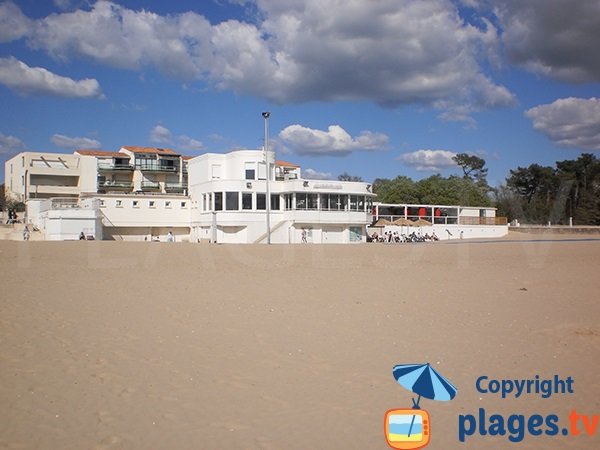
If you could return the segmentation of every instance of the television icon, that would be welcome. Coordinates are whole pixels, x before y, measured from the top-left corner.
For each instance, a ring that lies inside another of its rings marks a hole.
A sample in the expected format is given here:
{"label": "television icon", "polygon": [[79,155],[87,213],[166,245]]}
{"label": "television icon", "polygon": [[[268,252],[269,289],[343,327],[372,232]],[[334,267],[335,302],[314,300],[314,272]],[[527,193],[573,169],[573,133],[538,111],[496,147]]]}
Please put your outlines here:
{"label": "television icon", "polygon": [[419,409],[393,409],[386,412],[384,423],[385,434],[388,445],[392,448],[397,449],[409,450],[422,448],[429,444],[430,438],[430,424],[429,415],[427,411]]}

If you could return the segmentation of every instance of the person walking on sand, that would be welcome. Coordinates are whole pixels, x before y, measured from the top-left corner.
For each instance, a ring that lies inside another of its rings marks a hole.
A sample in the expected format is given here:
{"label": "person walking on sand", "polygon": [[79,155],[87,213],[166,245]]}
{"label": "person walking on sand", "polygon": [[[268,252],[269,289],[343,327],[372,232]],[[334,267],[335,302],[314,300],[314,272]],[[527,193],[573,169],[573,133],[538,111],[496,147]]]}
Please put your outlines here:
{"label": "person walking on sand", "polygon": [[169,231],[167,235],[167,242],[174,242],[174,240],[175,240],[173,235],[171,231]]}
{"label": "person walking on sand", "polygon": [[24,241],[28,241],[30,237],[30,232],[27,225],[26,225],[23,231],[23,239]]}

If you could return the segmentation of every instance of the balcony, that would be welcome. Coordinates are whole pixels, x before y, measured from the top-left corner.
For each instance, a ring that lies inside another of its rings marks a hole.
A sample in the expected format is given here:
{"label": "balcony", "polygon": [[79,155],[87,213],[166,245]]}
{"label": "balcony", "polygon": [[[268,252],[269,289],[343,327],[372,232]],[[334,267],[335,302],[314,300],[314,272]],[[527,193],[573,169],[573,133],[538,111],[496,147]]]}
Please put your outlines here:
{"label": "balcony", "polygon": [[165,186],[165,192],[170,193],[184,193],[187,189],[187,184],[183,183],[166,183]]}
{"label": "balcony", "polygon": [[158,182],[146,181],[142,181],[141,185],[141,189],[144,190],[148,190],[153,191],[160,190],[160,183]]}
{"label": "balcony", "polygon": [[133,183],[126,181],[116,181],[108,180],[106,181],[98,181],[98,189],[107,190],[105,189],[116,190],[131,190],[133,187]]}
{"label": "balcony", "polygon": [[98,166],[98,170],[101,171],[133,171],[134,167],[130,164],[116,163],[99,163]]}
{"label": "balcony", "polygon": [[163,172],[174,173],[178,172],[179,167],[176,165],[161,164],[157,162],[153,163],[148,163],[146,162],[141,164],[137,162],[135,168],[144,172]]}

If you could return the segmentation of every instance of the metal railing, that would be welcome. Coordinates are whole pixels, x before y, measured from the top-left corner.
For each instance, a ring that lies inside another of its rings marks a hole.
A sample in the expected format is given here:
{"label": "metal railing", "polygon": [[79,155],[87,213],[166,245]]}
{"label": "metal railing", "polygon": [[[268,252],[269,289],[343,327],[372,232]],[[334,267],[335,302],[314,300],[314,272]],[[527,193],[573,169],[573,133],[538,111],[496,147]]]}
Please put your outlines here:
{"label": "metal railing", "polygon": [[125,170],[130,171],[134,170],[134,166],[130,164],[106,163],[99,163],[98,165],[98,169],[101,170]]}
{"label": "metal railing", "polygon": [[128,182],[118,181],[106,180],[108,181],[99,181],[98,184],[98,188],[102,188],[123,189],[130,189],[134,186],[132,182]]}
{"label": "metal railing", "polygon": [[147,189],[160,189],[160,183],[158,182],[142,181],[141,186],[142,190]]}
{"label": "metal railing", "polygon": [[135,167],[137,169],[143,171],[166,172],[177,172],[179,168],[178,166],[165,165],[159,164],[141,164],[137,163]]}
{"label": "metal railing", "polygon": [[180,193],[184,192],[187,188],[187,184],[179,183],[165,183],[165,191],[171,193]]}

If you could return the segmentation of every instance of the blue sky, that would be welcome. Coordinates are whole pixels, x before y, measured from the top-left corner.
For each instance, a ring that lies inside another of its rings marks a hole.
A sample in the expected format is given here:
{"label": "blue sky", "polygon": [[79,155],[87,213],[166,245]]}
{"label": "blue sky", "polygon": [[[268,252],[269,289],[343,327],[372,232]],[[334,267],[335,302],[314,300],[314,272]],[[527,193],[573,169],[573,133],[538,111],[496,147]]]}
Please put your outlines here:
{"label": "blue sky", "polygon": [[502,184],[510,169],[535,163],[552,166],[556,160],[575,159],[583,152],[600,153],[600,3],[596,0],[325,0],[109,0],[0,0],[0,155],[2,179],[5,159],[23,150],[72,153],[77,148],[115,150],[125,145],[168,147],[187,155],[263,146],[263,111],[270,111],[270,141],[279,159],[301,164],[305,177],[334,178],[344,171],[368,180],[406,175],[416,180],[439,172],[444,176],[461,173],[450,158],[457,153],[477,154],[486,160],[490,185]]}

